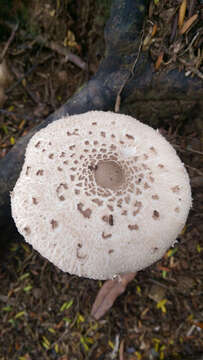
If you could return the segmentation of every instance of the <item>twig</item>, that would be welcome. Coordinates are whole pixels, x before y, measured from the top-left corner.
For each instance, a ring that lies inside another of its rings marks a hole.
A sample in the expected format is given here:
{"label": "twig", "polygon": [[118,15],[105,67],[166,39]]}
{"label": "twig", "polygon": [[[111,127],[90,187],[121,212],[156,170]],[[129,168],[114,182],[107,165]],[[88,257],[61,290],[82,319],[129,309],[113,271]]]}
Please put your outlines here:
{"label": "twig", "polygon": [[155,280],[151,278],[149,278],[148,281],[156,285],[163,287],[163,288],[168,290],[168,288],[169,290],[168,285],[166,285],[157,280]]}
{"label": "twig", "polygon": [[2,62],[11,43],[14,38],[14,37],[19,26],[19,23],[17,23],[13,29],[11,34],[6,44],[5,45],[5,46],[0,57],[0,63]]}
{"label": "twig", "polygon": [[184,59],[178,58],[178,61],[187,67],[188,67],[188,71],[189,70],[193,73],[197,75],[197,76],[203,80],[203,74],[197,69],[189,63],[187,63]]}
{"label": "twig", "polygon": [[143,29],[141,37],[139,46],[137,55],[135,60],[132,66],[130,73],[127,77],[126,79],[121,86],[117,94],[115,105],[115,111],[116,113],[119,112],[120,108],[121,96],[121,94],[123,90],[130,78],[133,74],[135,66],[138,61],[140,54],[142,46],[143,39],[144,35],[144,29]]}
{"label": "twig", "polygon": [[189,5],[188,16],[189,18],[193,15],[195,7],[196,0],[190,0]]}
{"label": "twig", "polygon": [[203,155],[203,152],[195,150],[191,148],[188,148],[185,150],[199,155]]}
{"label": "twig", "polygon": [[45,38],[41,36],[38,36],[35,40],[35,42],[40,44],[52,50],[65,57],[65,61],[69,61],[71,62],[83,70],[87,70],[88,68],[87,64],[77,55],[74,54],[69,50],[65,47],[58,44],[57,42],[53,41],[49,41]]}
{"label": "twig", "polygon": [[27,328],[30,333],[32,338],[38,345],[40,349],[43,354],[45,359],[48,360],[50,359],[43,347],[40,342],[38,338],[33,331],[30,325],[28,324],[27,323]]}
{"label": "twig", "polygon": [[65,56],[65,61],[69,61],[73,63],[77,66],[83,70],[87,70],[87,64],[78,56],[69,51],[68,49],[60,45],[53,41],[52,41],[47,44],[50,48],[51,49],[56,52],[60,54]]}
{"label": "twig", "polygon": [[22,80],[29,76],[39,65],[40,65],[45,63],[46,61],[51,59],[52,57],[53,59],[53,54],[52,54],[50,55],[49,55],[44,59],[38,63],[33,65],[25,74],[18,78],[18,79],[6,92],[6,94],[8,94],[20,84],[21,84]]}
{"label": "twig", "polygon": [[202,176],[203,176],[203,172],[202,172],[198,169],[190,166],[186,164],[185,167],[186,165],[186,169],[187,168],[194,171],[198,174]]}
{"label": "twig", "polygon": [[195,150],[191,148],[182,149],[179,145],[175,144],[173,144],[173,147],[180,151],[181,152],[185,152],[183,153],[187,152],[191,152],[199,155],[203,155],[203,152],[196,150]]}
{"label": "twig", "polygon": [[119,353],[119,360],[124,360],[124,339],[122,339],[120,344]]}
{"label": "twig", "polygon": [[114,347],[110,355],[110,358],[113,360],[117,358],[117,356],[119,349],[119,345],[120,337],[118,333],[115,337],[115,342]]}
{"label": "twig", "polygon": [[170,43],[172,43],[175,37],[177,29],[178,23],[178,14],[176,14],[174,19],[171,33],[170,38]]}
{"label": "twig", "polygon": [[200,35],[200,32],[197,32],[192,39],[186,49],[183,50],[183,52],[179,53],[179,56],[183,56],[187,51],[191,49],[198,36]]}
{"label": "twig", "polygon": [[69,328],[70,327],[66,328],[62,335],[60,336],[59,337],[57,340],[52,343],[51,348],[53,349],[55,345],[62,341],[70,331]]}
{"label": "twig", "polygon": [[[3,109],[0,109],[0,113],[4,114],[8,116],[15,116],[17,118],[22,119],[22,115],[15,114],[14,112]],[[28,121],[33,121],[33,118],[27,116],[23,114],[23,118]]]}
{"label": "twig", "polygon": [[96,348],[98,344],[98,341],[96,341],[91,347],[85,359],[86,360],[90,360],[94,351]]}
{"label": "twig", "polygon": [[20,79],[22,79],[22,77],[19,78],[19,76],[14,68],[11,68],[12,71],[16,78],[18,83],[20,83],[21,87],[26,91],[28,95],[35,104],[38,104],[39,102],[37,98],[36,100],[36,98],[28,88],[22,81],[19,82]]}

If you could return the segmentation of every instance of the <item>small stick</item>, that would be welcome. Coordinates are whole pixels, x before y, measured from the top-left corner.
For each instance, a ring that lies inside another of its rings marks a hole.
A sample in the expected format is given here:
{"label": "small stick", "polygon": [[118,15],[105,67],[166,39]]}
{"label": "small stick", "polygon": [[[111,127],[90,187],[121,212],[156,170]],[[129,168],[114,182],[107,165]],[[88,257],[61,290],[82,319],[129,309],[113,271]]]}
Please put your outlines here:
{"label": "small stick", "polygon": [[189,70],[196,75],[201,79],[203,80],[203,73],[197,69],[189,63],[187,63],[184,59],[178,58],[178,61],[187,67],[188,67],[188,71]]}
{"label": "small stick", "polygon": [[144,29],[143,29],[139,45],[137,55],[134,62],[133,63],[130,72],[127,77],[122,84],[117,94],[116,100],[115,103],[114,110],[117,114],[120,110],[121,98],[121,94],[126,85],[129,80],[131,76],[133,76],[134,71],[136,63],[137,63],[139,58],[142,46],[143,39],[144,35]]}
{"label": "small stick", "polygon": [[109,215],[109,223],[112,227],[114,223],[113,219],[113,215],[111,215],[113,214]]}
{"label": "small stick", "polygon": [[[6,115],[9,116],[17,118],[22,119],[22,116],[15,113],[14,112],[3,109],[0,109],[0,115],[1,113]],[[23,115],[23,118],[27,121],[33,121],[33,118],[29,117],[30,116]]]}
{"label": "small stick", "polygon": [[177,13],[174,19],[170,38],[170,43],[172,43],[175,37],[177,29],[178,21],[178,17]]}
{"label": "small stick", "polygon": [[196,4],[195,5],[196,1],[197,0],[190,0],[189,5],[188,16],[189,18],[193,15],[195,6]]}
{"label": "small stick", "polygon": [[35,40],[35,42],[44,46],[52,50],[65,57],[65,61],[69,61],[68,60],[83,70],[87,70],[88,68],[87,64],[78,56],[74,54],[69,50],[65,47],[58,44],[57,42],[53,41],[49,41],[45,38],[41,36],[38,36]]}
{"label": "small stick", "polygon": [[6,91],[6,94],[8,94],[15,88],[20,84],[21,84],[22,80],[29,76],[39,65],[40,65],[44,63],[52,58],[53,58],[53,54],[49,55],[44,59],[38,63],[34,64],[26,73],[19,77],[15,83]]}
{"label": "small stick", "polygon": [[38,104],[39,102],[37,98],[36,98],[28,88],[28,87],[24,85],[22,81],[20,81],[21,77],[20,76],[20,79],[15,69],[13,68],[12,67],[12,71],[15,76],[17,80],[17,84],[18,82],[25,91],[26,91],[28,95],[35,104]]}
{"label": "small stick", "polygon": [[68,49],[62,46],[53,41],[49,41],[51,42],[48,42],[47,46],[54,51],[60,54],[65,56],[65,60],[68,61],[68,60],[73,63],[77,66],[83,70],[87,70],[87,64],[78,56],[69,51]]}

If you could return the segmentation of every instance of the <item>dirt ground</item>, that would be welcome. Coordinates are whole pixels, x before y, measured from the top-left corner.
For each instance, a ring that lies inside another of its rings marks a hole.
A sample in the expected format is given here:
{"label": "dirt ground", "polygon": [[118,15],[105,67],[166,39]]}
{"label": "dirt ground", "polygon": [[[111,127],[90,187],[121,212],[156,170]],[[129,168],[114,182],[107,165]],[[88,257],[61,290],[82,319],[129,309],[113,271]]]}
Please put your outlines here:
{"label": "dirt ground", "polygon": [[[183,120],[177,117],[171,123],[163,124],[160,130],[175,147],[180,157],[185,164],[191,179],[193,198],[193,205],[187,222],[174,247],[170,249],[160,261],[144,271],[139,272],[124,294],[118,298],[112,309],[101,320],[96,321],[90,317],[91,307],[102,282],[80,278],[63,273],[27,245],[12,225],[1,234],[0,269],[0,360],[33,360],[37,359],[70,360],[90,359],[101,360],[115,359],[126,360],[201,360],[203,355],[203,264],[202,260],[203,248],[203,128],[201,115],[197,111],[195,116]],[[87,0],[83,2],[71,0],[48,0],[42,3],[38,0],[26,1],[3,1],[0,18],[0,53],[5,52],[5,58],[10,70],[10,75],[0,109],[0,158],[4,157],[17,140],[61,105],[95,73],[104,54],[103,28],[109,13],[110,0]],[[157,71],[169,61],[180,67],[201,77],[201,60],[200,39],[194,31],[192,45],[189,57],[174,57],[175,41],[174,28],[178,23],[178,17],[169,31],[169,26],[164,27],[164,16],[168,18],[169,12],[177,14],[183,1],[154,1],[150,5],[149,22],[147,26],[144,46],[149,47]],[[200,8],[200,2],[190,0],[184,16],[189,20]],[[171,46],[167,54],[166,43],[170,36]],[[188,70],[187,65],[188,60],[193,61],[193,66]],[[185,47],[185,43],[181,43],[181,52]]]}

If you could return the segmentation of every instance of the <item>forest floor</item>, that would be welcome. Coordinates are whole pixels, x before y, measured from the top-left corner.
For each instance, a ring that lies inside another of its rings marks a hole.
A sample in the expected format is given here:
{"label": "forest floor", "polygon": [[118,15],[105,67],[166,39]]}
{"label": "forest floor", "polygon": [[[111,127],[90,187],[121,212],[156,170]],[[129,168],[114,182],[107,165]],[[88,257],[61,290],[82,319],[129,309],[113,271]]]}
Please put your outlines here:
{"label": "forest floor", "polygon": [[[203,128],[201,116],[197,111],[195,117],[183,120],[177,117],[171,124],[161,126],[160,130],[172,144],[185,164],[191,179],[193,198],[193,205],[186,225],[173,248],[169,250],[161,260],[144,271],[140,271],[122,296],[118,298],[111,310],[101,320],[96,321],[90,317],[91,308],[97,293],[103,282],[80,278],[63,273],[33,250],[18,234],[12,225],[9,231],[1,234],[0,273],[0,360],[32,360],[39,359],[76,360],[85,359],[106,360],[110,359],[129,360],[200,360],[203,353],[203,264],[202,260],[203,248]],[[96,72],[105,50],[103,32],[105,23],[109,15],[109,8],[111,1],[87,0],[76,5],[74,0],[55,1],[49,0],[42,2],[38,0],[3,1],[0,18],[0,49],[8,65],[10,74],[4,98],[0,107],[0,158],[3,158],[20,137],[58,108]],[[172,62],[179,68],[184,68],[188,75],[202,76],[201,69],[202,54],[200,49],[202,28],[195,32],[198,19],[193,16],[201,13],[200,1],[188,1],[186,12],[180,6],[184,1],[154,1],[150,5],[143,44],[144,51],[149,49],[156,71]],[[185,32],[192,27],[193,34],[188,43],[186,37],[177,37],[177,31],[185,24]],[[12,5],[12,11],[7,11]]]}

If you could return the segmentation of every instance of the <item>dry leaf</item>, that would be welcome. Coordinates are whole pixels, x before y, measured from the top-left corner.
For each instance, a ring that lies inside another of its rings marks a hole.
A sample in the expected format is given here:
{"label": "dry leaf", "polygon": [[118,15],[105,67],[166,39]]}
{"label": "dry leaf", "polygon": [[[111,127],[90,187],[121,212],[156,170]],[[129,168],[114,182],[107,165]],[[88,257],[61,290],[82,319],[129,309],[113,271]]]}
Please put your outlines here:
{"label": "dry leaf", "polygon": [[196,20],[198,18],[198,14],[195,14],[187,20],[182,27],[180,31],[180,34],[184,34],[191,26]]}
{"label": "dry leaf", "polygon": [[154,24],[152,30],[151,37],[152,37],[156,34],[157,30],[157,24]]}
{"label": "dry leaf", "polygon": [[179,16],[178,23],[180,29],[182,27],[185,16],[187,3],[187,0],[183,0],[180,7],[179,12]]}
{"label": "dry leaf", "polygon": [[155,70],[158,70],[160,66],[163,61],[163,57],[164,53],[162,52],[158,57],[156,62],[155,65]]}
{"label": "dry leaf", "polygon": [[98,320],[110,309],[117,298],[120,295],[125,291],[128,284],[130,282],[134,279],[135,275],[135,273],[130,273],[122,275],[119,276],[115,279],[106,281],[100,290],[98,294],[92,307],[91,314],[96,320]]}

